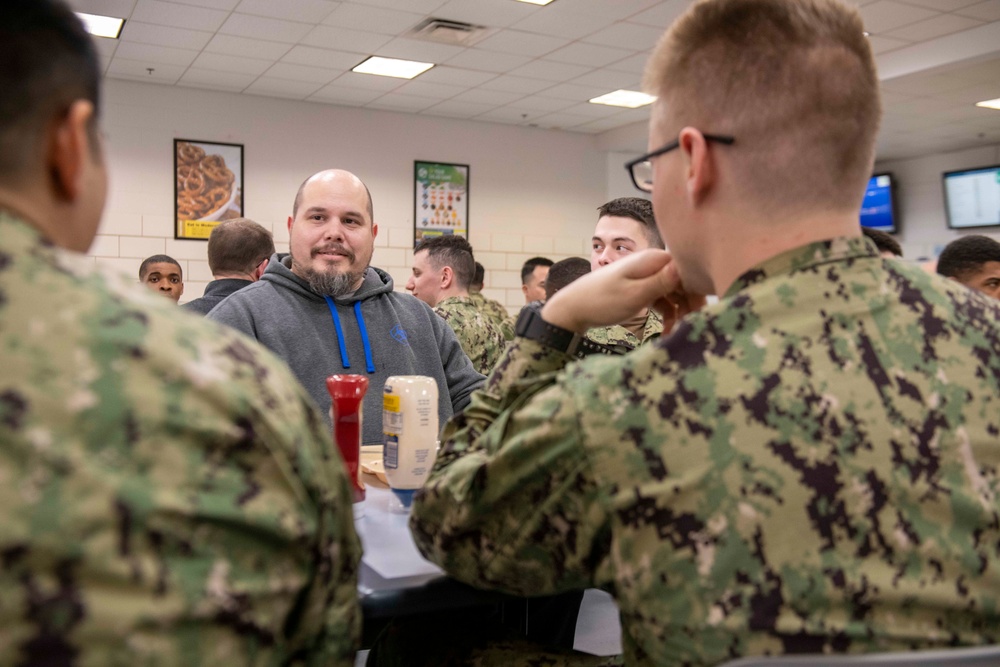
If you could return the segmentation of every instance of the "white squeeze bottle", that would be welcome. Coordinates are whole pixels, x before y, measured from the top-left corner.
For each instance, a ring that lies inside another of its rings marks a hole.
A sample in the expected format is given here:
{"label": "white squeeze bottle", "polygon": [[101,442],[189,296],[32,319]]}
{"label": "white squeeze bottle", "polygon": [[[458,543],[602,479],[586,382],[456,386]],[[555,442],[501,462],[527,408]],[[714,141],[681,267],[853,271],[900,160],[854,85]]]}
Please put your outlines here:
{"label": "white squeeze bottle", "polygon": [[414,493],[423,485],[435,460],[438,434],[438,388],[433,378],[424,376],[392,376],[385,381],[383,393],[383,430],[384,438],[383,461],[389,485],[404,507],[410,507]]}

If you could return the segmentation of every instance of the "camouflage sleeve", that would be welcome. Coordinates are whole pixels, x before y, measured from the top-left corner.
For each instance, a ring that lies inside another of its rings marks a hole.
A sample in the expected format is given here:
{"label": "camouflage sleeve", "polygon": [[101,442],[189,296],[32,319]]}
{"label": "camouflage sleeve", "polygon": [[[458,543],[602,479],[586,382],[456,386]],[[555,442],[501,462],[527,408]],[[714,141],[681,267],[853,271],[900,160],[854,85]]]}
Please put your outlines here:
{"label": "camouflage sleeve", "polygon": [[606,506],[599,493],[588,460],[580,444],[577,409],[570,389],[559,381],[559,370],[570,358],[529,341],[517,338],[509,347],[483,390],[476,392],[465,412],[451,420],[444,430],[442,447],[430,477],[415,502],[410,525],[417,545],[425,555],[455,577],[473,585],[527,595],[541,595],[591,586],[600,560],[594,555],[607,552]]}
{"label": "camouflage sleeve", "polygon": [[462,348],[452,328],[439,316],[433,315],[430,320],[438,346],[447,383],[447,389],[451,399],[454,413],[457,413],[467,405],[473,392],[481,387],[484,379],[483,375],[476,371],[467,355]]}

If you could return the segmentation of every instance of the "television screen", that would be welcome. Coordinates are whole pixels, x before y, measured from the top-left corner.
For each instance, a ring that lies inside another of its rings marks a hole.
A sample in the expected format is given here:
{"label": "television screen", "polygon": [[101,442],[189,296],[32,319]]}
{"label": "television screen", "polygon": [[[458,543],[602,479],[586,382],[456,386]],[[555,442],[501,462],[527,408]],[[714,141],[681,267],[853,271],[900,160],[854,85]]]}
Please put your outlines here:
{"label": "television screen", "polygon": [[877,229],[889,233],[894,233],[898,231],[894,198],[894,182],[891,174],[887,173],[873,175],[869,181],[865,194],[860,213],[860,220],[861,226]]}
{"label": "television screen", "polygon": [[1000,226],[1000,165],[945,173],[943,177],[945,204],[949,229],[959,229],[977,227]]}

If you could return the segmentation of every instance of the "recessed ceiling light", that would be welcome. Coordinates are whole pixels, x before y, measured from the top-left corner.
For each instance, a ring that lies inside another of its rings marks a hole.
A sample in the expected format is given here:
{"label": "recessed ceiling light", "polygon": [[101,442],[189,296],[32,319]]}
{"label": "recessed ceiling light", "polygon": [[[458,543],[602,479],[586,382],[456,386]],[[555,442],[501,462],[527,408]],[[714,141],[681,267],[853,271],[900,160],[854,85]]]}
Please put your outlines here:
{"label": "recessed ceiling light", "polygon": [[978,107],[1000,110],[1000,98],[995,99],[977,102],[976,105]]}
{"label": "recessed ceiling light", "polygon": [[103,37],[113,39],[118,39],[125,21],[125,19],[106,16],[75,12],[76,16],[81,19],[87,32],[95,36]]}
{"label": "recessed ceiling light", "polygon": [[591,103],[630,108],[637,108],[652,103],[657,98],[641,92],[625,90],[622,89],[597,97],[590,99],[589,102]]}
{"label": "recessed ceiling light", "polygon": [[535,5],[543,6],[548,5],[555,0],[519,0],[517,1]]}
{"label": "recessed ceiling light", "polygon": [[372,56],[352,69],[352,72],[399,78],[411,79],[435,66],[435,64],[405,60]]}

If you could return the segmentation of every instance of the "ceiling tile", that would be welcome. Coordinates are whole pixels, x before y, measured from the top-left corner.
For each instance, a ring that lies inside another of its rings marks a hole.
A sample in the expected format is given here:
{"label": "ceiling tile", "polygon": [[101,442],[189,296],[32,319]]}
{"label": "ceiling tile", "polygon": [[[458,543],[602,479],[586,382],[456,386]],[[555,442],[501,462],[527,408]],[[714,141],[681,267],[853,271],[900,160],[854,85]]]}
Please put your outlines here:
{"label": "ceiling tile", "polygon": [[450,0],[434,11],[434,16],[438,18],[464,22],[491,27],[507,27],[540,11],[544,11],[544,8],[521,2],[498,2],[494,0]]}
{"label": "ceiling tile", "polygon": [[295,81],[325,84],[330,83],[335,78],[342,74],[346,70],[313,67],[283,62],[279,62],[274,65],[263,74],[264,77],[287,79]]}
{"label": "ceiling tile", "polygon": [[510,71],[515,75],[548,80],[558,82],[569,80],[588,72],[589,68],[583,66],[537,60]]}
{"label": "ceiling tile", "polygon": [[532,96],[521,99],[509,106],[520,109],[535,111],[551,112],[564,109],[574,105],[576,101],[539,96]]}
{"label": "ceiling tile", "polygon": [[570,114],[575,114],[592,118],[607,118],[613,116],[617,116],[623,109],[619,107],[584,102],[564,109],[563,111]]}
{"label": "ceiling tile", "polygon": [[521,93],[526,95],[536,93],[550,87],[551,83],[543,80],[507,75],[502,75],[480,85],[483,89],[503,91],[508,92]]}
{"label": "ceiling tile", "polygon": [[573,3],[557,3],[549,6],[516,23],[513,27],[518,30],[571,39],[578,39],[590,34],[608,25],[609,19],[605,16],[582,10]]}
{"label": "ceiling tile", "polygon": [[135,5],[136,0],[69,0],[68,4],[75,11],[120,18],[128,18],[131,14]]}
{"label": "ceiling tile", "polygon": [[947,72],[954,77],[978,83],[983,82],[1000,81],[1000,58],[966,66]]}
{"label": "ceiling tile", "polygon": [[204,50],[213,53],[218,53],[235,56],[242,56],[254,58],[277,60],[287,53],[292,47],[285,43],[258,40],[230,35],[217,34],[207,45]]}
{"label": "ceiling tile", "polygon": [[342,3],[322,22],[327,25],[390,35],[397,35],[413,28],[423,19],[423,14],[378,7],[373,7],[349,3]]}
{"label": "ceiling tile", "polygon": [[[433,13],[434,10],[444,4],[444,0],[403,0],[408,11],[416,12]],[[401,0],[350,0],[356,3],[371,6],[397,8],[400,4]]]}
{"label": "ceiling tile", "polygon": [[1000,20],[1000,0],[985,0],[987,1],[965,7],[955,12],[961,15],[986,21],[996,21]]}
{"label": "ceiling tile", "polygon": [[374,54],[387,57],[413,60],[424,62],[440,63],[464,51],[465,47],[456,46],[405,38],[396,38],[376,50]]}
{"label": "ceiling tile", "polygon": [[452,86],[425,81],[422,75],[418,79],[404,83],[393,91],[400,93],[413,96],[431,98],[435,98],[439,101],[453,97],[458,94],[464,92],[468,88],[456,86]]}
{"label": "ceiling tile", "polygon": [[367,104],[366,107],[387,110],[411,112],[418,112],[423,110],[438,103],[440,101],[435,99],[401,94],[396,92],[392,92],[381,97]]}
{"label": "ceiling tile", "polygon": [[546,112],[530,111],[526,111],[512,107],[501,107],[482,114],[476,118],[483,120],[512,123],[528,123],[534,118],[544,114]]}
{"label": "ceiling tile", "polygon": [[603,132],[621,126],[621,122],[616,118],[604,118],[599,119],[573,127],[573,131],[580,131],[595,134]]}
{"label": "ceiling tile", "polygon": [[458,67],[497,73],[505,72],[531,61],[531,58],[525,56],[484,51],[477,48],[471,48],[447,60],[447,64]]}
{"label": "ceiling tile", "polygon": [[203,49],[213,36],[212,32],[199,31],[149,24],[133,21],[127,21],[124,26],[121,37],[122,41],[126,41],[179,48],[198,50]]}
{"label": "ceiling tile", "polygon": [[541,127],[552,129],[564,129],[585,123],[592,122],[594,118],[575,114],[569,114],[561,111],[536,118],[534,123]]}
{"label": "ceiling tile", "polygon": [[189,5],[205,8],[221,10],[228,12],[233,10],[239,4],[240,0],[164,0],[164,1],[173,3]]}
{"label": "ceiling tile", "polygon": [[869,42],[871,46],[873,54],[877,55],[897,49],[910,46],[913,42],[873,34],[869,36]]}
{"label": "ceiling tile", "polygon": [[313,101],[318,101],[359,105],[365,104],[385,94],[380,91],[347,87],[340,85],[332,84],[324,87],[308,98]]}
{"label": "ceiling tile", "polygon": [[146,61],[140,61],[130,60],[118,57],[111,62],[107,73],[117,78],[127,77],[152,83],[169,84],[174,84],[186,70],[186,66],[182,66],[163,64],[151,64]]}
{"label": "ceiling tile", "polygon": [[914,6],[901,4],[892,0],[880,0],[876,2],[859,8],[866,30],[877,35],[903,26],[930,18],[939,14],[938,12]]}
{"label": "ceiling tile", "polygon": [[907,4],[944,12],[948,12],[963,8],[980,2],[983,0],[901,0]]}
{"label": "ceiling tile", "polygon": [[256,79],[256,75],[217,71],[192,67],[187,69],[179,81],[179,85],[192,85],[200,87],[210,87],[228,90],[243,90]]}
{"label": "ceiling tile", "polygon": [[546,55],[544,59],[560,62],[600,67],[623,59],[634,54],[633,51],[586,43],[576,42]]}
{"label": "ceiling tile", "polygon": [[585,37],[583,41],[614,47],[625,45],[634,50],[641,50],[652,49],[665,31],[652,27],[628,23],[617,23],[611,26],[598,31]]}
{"label": "ceiling tile", "polygon": [[355,73],[349,71],[340,76],[335,82],[339,86],[382,91],[387,92],[396,88],[406,83],[405,79],[375,75]]}
{"label": "ceiling tile", "polygon": [[661,29],[663,31],[673,23],[673,21],[686,11],[690,4],[690,0],[672,0],[665,2],[661,2],[651,8],[629,17],[628,21],[634,23],[638,23]]}
{"label": "ceiling tile", "polygon": [[323,48],[328,48],[346,51],[355,51],[359,53],[372,54],[374,50],[389,42],[391,38],[387,36],[369,32],[328,26],[318,26],[312,29],[301,41],[302,44]]}
{"label": "ceiling tile", "polygon": [[512,30],[504,30],[487,38],[476,44],[476,48],[488,51],[496,51],[512,54],[537,57],[553,51],[568,44],[570,40]]}
{"label": "ceiling tile", "polygon": [[570,83],[578,85],[588,85],[599,86],[610,91],[620,89],[626,89],[639,90],[641,76],[628,74],[623,72],[618,72],[606,69],[599,69],[585,74],[572,80]]}
{"label": "ceiling tile", "polygon": [[205,30],[214,31],[219,29],[229,15],[228,11],[217,10],[152,0],[139,0],[132,13],[131,20],[194,30]]}
{"label": "ceiling tile", "polygon": [[439,65],[420,75],[419,79],[426,82],[462,86],[476,86],[496,78],[495,73],[477,71],[444,65]]}
{"label": "ceiling tile", "polygon": [[456,101],[449,100],[424,110],[422,114],[436,115],[452,117],[470,118],[493,109],[492,105]]}
{"label": "ceiling tile", "polygon": [[205,69],[260,75],[271,66],[272,61],[222,54],[204,52],[194,61],[193,66]]}
{"label": "ceiling tile", "polygon": [[114,54],[121,41],[114,39],[97,37],[93,40],[98,52],[102,57],[111,58]]}
{"label": "ceiling tile", "polygon": [[235,13],[230,16],[219,31],[220,33],[276,42],[297,43],[311,31],[311,26],[307,24]]}
{"label": "ceiling tile", "polygon": [[293,81],[268,77],[260,77],[245,89],[245,93],[295,98],[296,99],[303,99],[313,94],[322,86],[314,82]]}
{"label": "ceiling tile", "polygon": [[940,15],[902,27],[884,34],[884,36],[912,41],[924,41],[965,30],[982,25],[982,21],[952,14],[940,14]]}
{"label": "ceiling tile", "polygon": [[339,3],[328,0],[282,0],[278,2],[271,0],[242,0],[235,10],[240,13],[307,23],[320,23],[338,7]]}
{"label": "ceiling tile", "polygon": [[498,106],[510,103],[525,96],[521,93],[508,92],[478,88],[460,93],[451,99],[458,101],[487,104]]}
{"label": "ceiling tile", "polygon": [[617,20],[626,20],[655,6],[661,4],[662,0],[576,0],[575,4],[580,10],[604,17],[608,24]]}
{"label": "ceiling tile", "polygon": [[366,58],[365,55],[298,45],[293,47],[281,57],[281,61],[295,64],[344,70],[352,69]]}
{"label": "ceiling tile", "polygon": [[604,68],[613,71],[619,71],[632,74],[633,76],[641,78],[645,69],[646,64],[649,59],[649,54],[642,53],[608,65]]}
{"label": "ceiling tile", "polygon": [[585,102],[594,97],[610,92],[605,86],[583,86],[570,83],[556,85],[548,89],[544,92],[545,96],[576,101],[577,102]]}
{"label": "ceiling tile", "polygon": [[115,57],[144,62],[182,66],[189,66],[198,55],[198,51],[153,45],[141,44],[130,42],[121,42],[115,53]]}

